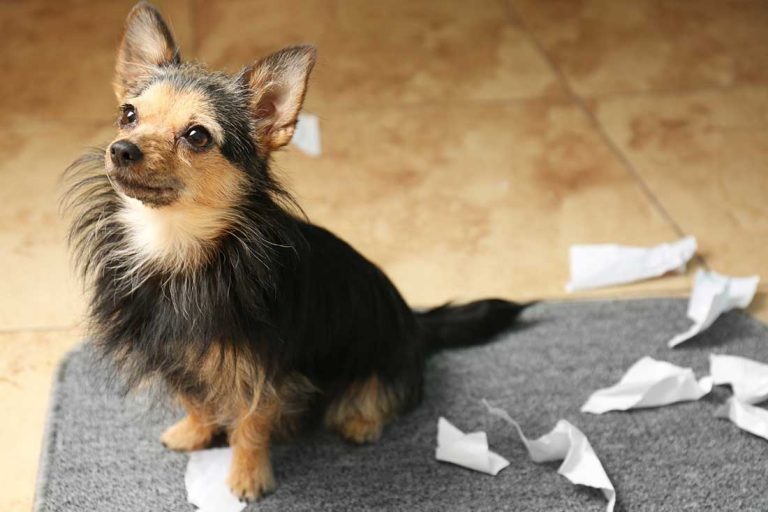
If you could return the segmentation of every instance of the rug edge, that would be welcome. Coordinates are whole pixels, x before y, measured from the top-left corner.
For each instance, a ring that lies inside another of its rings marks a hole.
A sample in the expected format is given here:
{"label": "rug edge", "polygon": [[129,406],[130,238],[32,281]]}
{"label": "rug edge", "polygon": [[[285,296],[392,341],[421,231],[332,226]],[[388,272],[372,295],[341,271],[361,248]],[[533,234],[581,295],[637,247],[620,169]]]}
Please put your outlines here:
{"label": "rug edge", "polygon": [[81,351],[85,342],[81,341],[73,348],[66,352],[57,365],[49,394],[50,398],[47,409],[37,473],[36,481],[33,498],[32,512],[44,512],[45,500],[48,484],[48,471],[55,444],[56,426],[56,417],[55,412],[61,400],[60,386],[63,381],[70,360],[73,355]]}

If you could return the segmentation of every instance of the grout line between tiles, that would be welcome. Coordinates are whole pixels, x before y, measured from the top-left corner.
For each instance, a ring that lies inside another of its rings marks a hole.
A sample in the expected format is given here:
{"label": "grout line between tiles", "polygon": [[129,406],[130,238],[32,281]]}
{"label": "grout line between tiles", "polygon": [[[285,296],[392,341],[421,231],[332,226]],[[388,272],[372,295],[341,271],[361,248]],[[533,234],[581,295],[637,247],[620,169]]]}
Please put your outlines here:
{"label": "grout line between tiles", "polygon": [[[681,237],[687,234],[671,215],[651,189],[635,166],[607,133],[601,123],[582,97],[575,92],[564,73],[546,51],[542,44],[527,24],[522,16],[516,11],[508,0],[505,4],[510,22],[515,23],[526,35],[531,43],[542,57],[561,83],[567,95],[579,108],[586,117],[599,136],[625,169],[634,179],[643,193],[657,211],[669,224],[676,233]],[[694,259],[706,269],[710,270],[704,257],[697,252]]]}

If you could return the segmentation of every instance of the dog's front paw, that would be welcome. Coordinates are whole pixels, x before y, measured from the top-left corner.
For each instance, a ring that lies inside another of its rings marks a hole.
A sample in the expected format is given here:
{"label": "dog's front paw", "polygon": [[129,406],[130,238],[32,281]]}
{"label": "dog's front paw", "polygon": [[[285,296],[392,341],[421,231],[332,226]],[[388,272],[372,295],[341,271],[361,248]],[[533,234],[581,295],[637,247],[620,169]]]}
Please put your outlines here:
{"label": "dog's front paw", "polygon": [[167,429],[162,435],[160,439],[163,445],[171,450],[180,451],[190,451],[199,450],[207,447],[210,443],[215,433],[215,427],[211,425],[205,425],[195,421],[188,416]]}
{"label": "dog's front paw", "polygon": [[358,416],[354,416],[346,419],[339,429],[342,436],[349,441],[358,444],[365,444],[377,442],[381,436],[382,430],[382,422],[374,419],[370,420]]}
{"label": "dog's front paw", "polygon": [[228,478],[228,484],[232,492],[238,499],[251,502],[258,499],[262,496],[274,490],[276,485],[270,463],[268,461],[255,469],[243,466],[233,465]]}

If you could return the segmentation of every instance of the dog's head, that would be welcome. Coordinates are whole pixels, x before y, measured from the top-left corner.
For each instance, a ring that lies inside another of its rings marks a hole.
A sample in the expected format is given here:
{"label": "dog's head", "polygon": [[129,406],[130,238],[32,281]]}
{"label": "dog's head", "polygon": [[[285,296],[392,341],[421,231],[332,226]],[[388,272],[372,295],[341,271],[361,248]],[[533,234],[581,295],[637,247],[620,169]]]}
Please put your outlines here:
{"label": "dog's head", "polygon": [[149,4],[139,3],[129,14],[118,51],[114,89],[120,104],[117,137],[106,147],[106,173],[118,192],[149,207],[159,209],[188,205],[225,209],[236,203],[253,180],[247,175],[259,167],[253,162],[266,160],[271,152],[287,144],[292,137],[305,94],[308,76],[315,62],[315,49],[309,46],[290,47],[269,56],[247,67],[234,76],[208,71],[199,65],[182,62],[171,32],[157,10]]}

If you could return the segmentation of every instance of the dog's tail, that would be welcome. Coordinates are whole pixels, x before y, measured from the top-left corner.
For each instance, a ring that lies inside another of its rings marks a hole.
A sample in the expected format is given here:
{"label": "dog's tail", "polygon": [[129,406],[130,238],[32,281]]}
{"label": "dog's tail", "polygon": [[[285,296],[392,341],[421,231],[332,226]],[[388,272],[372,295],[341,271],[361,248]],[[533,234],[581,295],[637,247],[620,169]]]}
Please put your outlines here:
{"label": "dog's tail", "polygon": [[484,299],[460,305],[447,304],[428,310],[415,313],[418,322],[426,338],[429,350],[433,351],[448,348],[478,345],[486,342],[496,335],[511,327],[523,310],[535,302],[517,303],[500,299]]}

